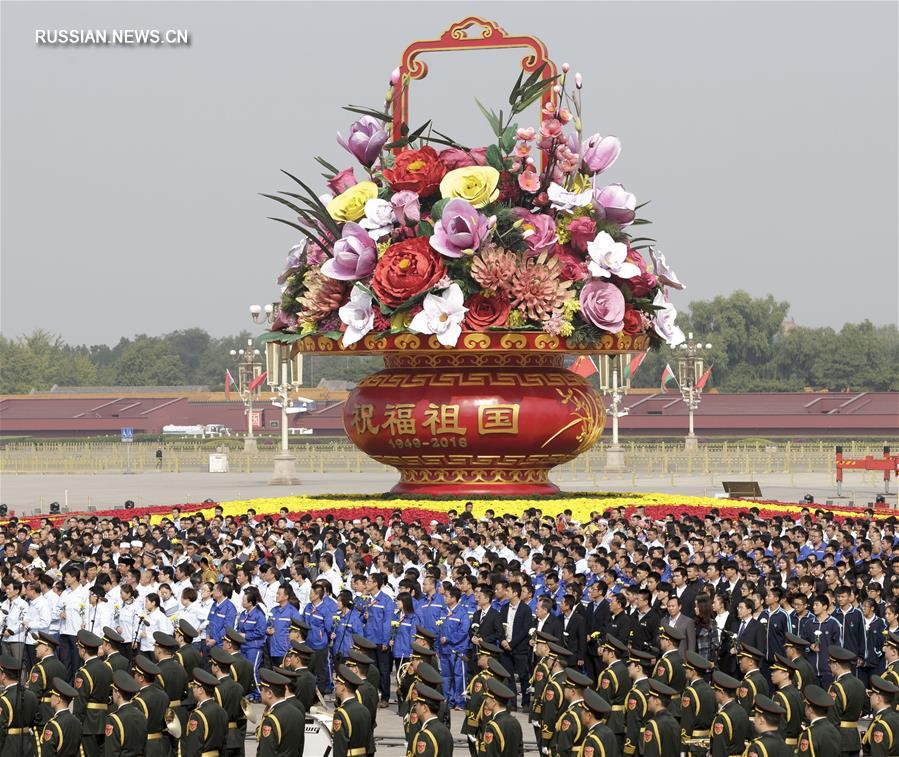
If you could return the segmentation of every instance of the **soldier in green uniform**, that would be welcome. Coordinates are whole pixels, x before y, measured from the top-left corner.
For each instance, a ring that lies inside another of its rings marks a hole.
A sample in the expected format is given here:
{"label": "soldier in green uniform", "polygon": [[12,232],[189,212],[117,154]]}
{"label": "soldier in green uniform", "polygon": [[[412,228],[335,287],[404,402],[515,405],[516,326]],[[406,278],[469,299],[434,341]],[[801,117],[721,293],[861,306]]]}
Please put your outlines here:
{"label": "soldier in green uniform", "polygon": [[607,634],[601,649],[603,662],[607,665],[600,673],[598,679],[598,689],[600,694],[611,705],[611,710],[607,724],[614,734],[618,742],[619,752],[623,751],[625,740],[625,714],[626,700],[631,687],[631,678],[625,661],[629,655],[629,650],[626,644],[615,637]]}
{"label": "soldier in green uniform", "polygon": [[532,640],[534,652],[534,666],[529,680],[530,690],[530,696],[528,720],[534,731],[537,743],[540,744],[540,720],[542,709],[541,701],[543,690],[550,675],[550,671],[546,661],[548,650],[547,642],[558,642],[557,637],[538,630]]}
{"label": "soldier in green uniform", "polygon": [[125,640],[115,629],[108,626],[103,626],[103,643],[101,649],[104,661],[114,673],[117,670],[122,670],[126,672],[130,671],[130,664],[128,659],[121,651],[125,644]]}
{"label": "soldier in green uniform", "polygon": [[746,742],[750,735],[750,724],[747,713],[734,697],[740,682],[719,670],[715,670],[712,676],[712,685],[719,708],[712,721],[710,741],[710,757],[726,757],[730,755],[742,755]]}
{"label": "soldier in green uniform", "polygon": [[828,712],[828,716],[840,733],[840,753],[847,755],[858,755],[861,748],[860,734],[858,728],[858,721],[867,702],[865,686],[852,672],[855,666],[856,654],[850,650],[836,646],[829,646],[828,651],[830,668],[835,679],[828,689],[835,705]]}
{"label": "soldier in green uniform", "polygon": [[147,736],[146,753],[147,757],[170,757],[172,751],[165,718],[169,705],[169,699],[163,688],[155,683],[160,671],[159,667],[144,655],[137,655],[134,660],[133,674],[139,688],[132,701],[143,713],[147,721]]}
{"label": "soldier in green uniform", "polygon": [[412,757],[451,757],[453,753],[453,738],[451,732],[440,720],[437,714],[443,704],[445,706],[445,698],[440,692],[422,683],[415,683],[413,704],[415,708],[418,721],[421,725],[411,750]]}
{"label": "soldier in green uniform", "polygon": [[659,631],[659,646],[662,653],[656,665],[654,678],[674,689],[677,695],[670,705],[670,714],[676,718],[680,716],[680,695],[686,684],[686,678],[683,666],[683,659],[679,651],[679,646],[685,636],[682,630],[666,625],[662,625]]}
{"label": "soldier in green uniform", "polygon": [[788,658],[794,665],[793,677],[796,686],[802,693],[807,685],[817,683],[817,676],[813,667],[806,658],[811,642],[787,631],[785,635],[785,651]]}
{"label": "soldier in green uniform", "polygon": [[219,647],[213,647],[210,651],[210,662],[211,672],[217,679],[219,683],[215,690],[214,696],[217,702],[226,712],[228,719],[228,730],[222,752],[221,757],[243,757],[245,749],[244,744],[247,727],[247,721],[243,711],[241,702],[243,695],[242,689],[232,676],[231,671],[234,661],[234,657]]}
{"label": "soldier in green uniform", "polygon": [[584,694],[584,723],[587,730],[584,740],[581,753],[582,757],[620,757],[617,739],[605,722],[611,711],[609,703],[593,690],[586,690]]}
{"label": "soldier in green uniform", "polygon": [[584,691],[590,687],[592,683],[591,678],[572,668],[566,668],[564,672],[563,685],[563,691],[566,707],[556,722],[554,741],[551,746],[552,753],[557,757],[572,757],[580,754],[580,748],[586,733],[583,716],[584,706]]}
{"label": "soldier in green uniform", "polygon": [[679,696],[677,690],[657,679],[650,679],[647,697],[650,716],[643,730],[640,742],[640,754],[644,757],[680,757],[680,727],[677,721],[667,708],[673,697]]}
{"label": "soldier in green uniform", "polygon": [[564,666],[570,656],[569,649],[554,643],[548,643],[549,654],[547,661],[550,666],[550,676],[543,691],[541,722],[541,740],[538,746],[542,754],[551,755],[551,747],[554,741],[556,724],[565,705],[564,700],[563,685],[565,677]]}
{"label": "soldier in green uniform", "polygon": [[707,754],[711,732],[711,725],[717,709],[716,695],[703,676],[715,668],[711,662],[691,650],[687,650],[684,659],[684,667],[687,684],[681,696],[681,736],[687,752],[693,757],[703,757]]}
{"label": "soldier in green uniform", "polygon": [[255,689],[255,682],[253,665],[247,658],[240,654],[240,648],[246,641],[245,636],[233,628],[227,628],[221,647],[235,658],[232,667],[232,675],[241,687],[244,696]]}
{"label": "soldier in green uniform", "polygon": [[309,667],[312,655],[312,649],[303,642],[291,641],[291,647],[287,652],[282,662],[284,666],[293,669],[297,675],[292,684],[295,697],[303,704],[306,713],[318,700],[315,675]]}
{"label": "soldier in green uniform", "polygon": [[53,716],[54,712],[50,699],[53,678],[59,677],[66,681],[68,677],[68,672],[66,668],[54,653],[59,644],[55,638],[44,632],[38,632],[36,636],[35,652],[38,662],[32,667],[29,678],[29,688],[37,697],[40,703],[39,714],[39,724],[46,723]]}
{"label": "soldier in green uniform", "polygon": [[92,632],[82,629],[76,637],[78,651],[83,663],[76,673],[74,680],[74,685],[78,692],[73,708],[74,715],[82,722],[82,746],[85,757],[99,757],[102,751],[106,714],[111,694],[112,671],[97,654],[103,640]]}
{"label": "soldier in green uniform", "polygon": [[370,666],[374,663],[373,659],[357,648],[353,647],[349,651],[345,664],[364,680],[356,690],[356,696],[369,712],[371,719],[371,732],[367,752],[369,756],[375,753],[374,733],[377,726],[377,712],[379,705],[379,691],[371,682],[367,676]]}
{"label": "soldier in green uniform", "polygon": [[284,700],[296,709],[300,717],[305,719],[306,711],[304,706],[294,693],[294,688],[295,680],[298,675],[297,671],[282,667],[276,666],[271,669],[277,673],[289,679],[289,681],[285,695]]}
{"label": "soldier in green uniform", "polygon": [[112,675],[112,703],[115,710],[107,715],[105,724],[104,757],[141,757],[146,754],[147,732],[147,719],[140,708],[131,701],[141,688],[131,675],[122,670],[116,670]]}
{"label": "soldier in green uniform", "polygon": [[198,635],[198,632],[188,621],[181,619],[178,623],[174,630],[174,636],[179,645],[174,657],[184,668],[187,675],[196,667],[204,668],[204,661],[198,650],[193,646],[193,642]]}
{"label": "soldier in green uniform", "polygon": [[747,757],[790,757],[795,752],[785,742],[779,731],[782,720],[786,713],[784,708],[766,695],[760,694],[755,697],[753,705],[753,725],[755,729],[756,737],[750,742],[746,752]]}
{"label": "soldier in green uniform", "polygon": [[[479,735],[481,729],[483,716],[483,707],[487,681],[493,677],[493,673],[489,669],[489,660],[497,658],[501,651],[499,647],[488,642],[483,641],[473,652],[478,656],[476,661],[479,672],[471,678],[466,689],[467,697],[465,711],[465,717],[461,731],[467,738],[469,751],[472,756],[477,755]],[[414,664],[415,656],[424,648],[413,642],[412,647],[412,659],[410,667]]]}
{"label": "soldier in green uniform", "polygon": [[[413,701],[417,686],[422,683],[443,695],[443,682],[441,674],[429,663],[422,662],[417,667],[410,695]],[[408,716],[404,721],[404,730],[406,737],[407,751],[411,750],[417,732],[421,727],[421,722],[418,718],[414,705]],[[445,699],[438,705],[437,717],[448,729],[450,726],[450,712],[448,704]],[[487,671],[494,675],[503,675],[506,671],[496,660],[490,659]],[[482,731],[483,725],[482,721],[478,734]],[[501,672],[497,672],[496,668],[501,668]]]}
{"label": "soldier in green uniform", "polygon": [[804,709],[804,702],[802,694],[794,683],[795,668],[793,662],[784,656],[775,653],[775,659],[770,668],[770,674],[775,690],[771,698],[784,709],[783,726],[781,733],[787,746],[794,751],[798,743],[798,737],[801,729]]}
{"label": "soldier in green uniform", "polygon": [[639,747],[639,739],[646,721],[649,716],[647,694],[649,690],[649,679],[654,671],[656,658],[652,653],[642,650],[630,649],[628,660],[628,670],[633,684],[626,697],[625,712],[625,739],[622,753],[628,757],[635,755]]}
{"label": "soldier in green uniform", "polygon": [[188,716],[188,709],[187,704],[189,683],[188,677],[180,663],[173,657],[178,645],[177,641],[171,635],[160,632],[153,633],[155,655],[160,672],[156,678],[157,684],[161,686],[169,699],[169,707],[180,722],[182,739]]}
{"label": "soldier in green uniform", "polygon": [[[190,714],[180,740],[178,753],[179,757],[219,757],[224,744],[227,731],[228,717],[225,711],[214,699],[214,691],[218,683],[217,678],[210,673],[200,668],[196,668],[192,671],[191,682],[191,690],[197,705]],[[172,662],[180,668],[179,664],[173,658]]]}
{"label": "soldier in green uniform", "polygon": [[741,706],[746,710],[747,714],[751,714],[754,708],[755,697],[760,694],[768,696],[769,692],[768,684],[759,668],[759,661],[764,655],[760,650],[745,643],[741,643],[738,650],[737,657],[740,669],[743,674],[743,678],[737,691],[737,699]]}
{"label": "soldier in green uniform", "polygon": [[816,684],[808,684],[804,690],[806,719],[809,724],[800,732],[797,754],[801,757],[839,757],[841,740],[839,732],[827,716],[834,703],[830,695]]}
{"label": "soldier in green uniform", "polygon": [[[362,653],[373,660],[378,646],[360,634],[357,633],[352,635],[352,648]],[[378,693],[380,684],[380,673],[376,665],[370,663],[364,676],[375,689]]]}
{"label": "soldier in green uniform", "polygon": [[80,721],[70,712],[69,704],[79,693],[61,677],[54,677],[50,682],[50,687],[47,691],[52,711],[51,716],[45,722],[40,742],[39,757],[79,757],[80,753],[82,727]]}
{"label": "soldier in green uniform", "polygon": [[870,681],[870,704],[873,718],[862,740],[863,754],[873,757],[896,757],[899,753],[899,716],[892,705],[895,697],[899,690],[899,686],[878,676],[874,675]]}
{"label": "soldier in green uniform", "polygon": [[885,631],[884,645],[883,650],[886,666],[885,670],[882,676],[883,679],[899,686],[899,634],[889,632]]}
{"label": "soldier in green uniform", "polygon": [[39,716],[39,703],[35,694],[20,685],[19,681],[22,665],[21,661],[9,655],[2,655],[0,659],[0,731],[0,755],[31,757],[35,754],[35,739],[32,729]]}
{"label": "soldier in green uniform", "polygon": [[334,676],[335,701],[339,703],[334,714],[332,726],[333,757],[364,757],[367,751],[371,726],[371,720],[368,710],[356,699],[356,690],[363,680],[345,665],[339,665]]}
{"label": "soldier in green uniform", "polygon": [[523,736],[520,722],[507,710],[509,702],[515,700],[515,693],[508,687],[496,679],[487,680],[484,707],[484,713],[487,719],[483,735],[480,741],[478,754],[482,757],[520,757],[523,752]]}
{"label": "soldier in green uniform", "polygon": [[260,724],[257,736],[258,744],[257,753],[258,757],[298,757],[303,753],[305,731],[304,718],[298,717],[296,708],[285,700],[289,679],[271,670],[261,669],[259,675],[261,701],[267,706]]}

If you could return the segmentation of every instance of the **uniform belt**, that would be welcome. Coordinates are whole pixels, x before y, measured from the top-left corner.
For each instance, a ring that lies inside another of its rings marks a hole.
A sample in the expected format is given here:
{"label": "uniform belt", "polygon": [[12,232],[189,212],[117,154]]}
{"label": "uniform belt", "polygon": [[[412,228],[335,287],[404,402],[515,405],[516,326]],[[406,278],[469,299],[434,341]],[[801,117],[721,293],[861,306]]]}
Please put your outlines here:
{"label": "uniform belt", "polygon": [[169,707],[175,707],[183,705],[181,700],[173,700],[169,702]]}
{"label": "uniform belt", "polygon": [[625,707],[624,705],[612,705],[611,708],[611,712],[624,712],[626,708]]}
{"label": "uniform belt", "polygon": [[363,747],[357,747],[359,748],[350,749],[346,751],[347,757],[362,757],[367,754],[367,749]]}
{"label": "uniform belt", "polygon": [[147,738],[147,740],[158,740],[163,738],[163,733],[161,732],[158,732],[154,733],[148,733]]}
{"label": "uniform belt", "polygon": [[858,721],[839,721],[839,728],[852,728],[854,729],[858,727]]}
{"label": "uniform belt", "polygon": [[98,710],[105,710],[109,707],[106,703],[88,702],[86,706],[87,709]]}
{"label": "uniform belt", "polygon": [[691,738],[702,738],[710,736],[710,730],[699,730],[697,731],[691,731]]}
{"label": "uniform belt", "polygon": [[229,722],[228,724],[228,728],[231,729],[236,729],[238,726],[236,722]]}
{"label": "uniform belt", "polygon": [[798,738],[785,738],[784,741],[786,745],[790,745],[795,746],[798,742]]}
{"label": "uniform belt", "polygon": [[210,751],[206,751],[201,753],[200,757],[219,757],[219,751],[217,750],[212,750]]}
{"label": "uniform belt", "polygon": [[31,734],[31,728],[10,728],[5,732],[9,735],[22,735]]}

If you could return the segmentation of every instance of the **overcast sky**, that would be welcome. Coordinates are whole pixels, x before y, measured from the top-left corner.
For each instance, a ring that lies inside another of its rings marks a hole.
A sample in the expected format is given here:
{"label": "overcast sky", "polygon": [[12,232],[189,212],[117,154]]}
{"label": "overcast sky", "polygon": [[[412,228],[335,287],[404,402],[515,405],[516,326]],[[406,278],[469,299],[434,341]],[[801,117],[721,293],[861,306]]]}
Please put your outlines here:
{"label": "overcast sky", "polygon": [[[892,2],[602,2],[554,2],[536,3],[2,2],[2,333],[13,337],[40,327],[59,333],[69,342],[114,343],[119,337],[200,326],[219,336],[248,327],[247,305],[277,299],[275,278],[294,239],[289,229],[265,219],[278,209],[256,193],[289,188],[278,169],[319,180],[316,153],[342,168],[352,161],[333,140],[354,118],[339,107],[347,103],[381,104],[388,76],[408,41],[437,37],[452,22],[472,13],[495,19],[510,33],[537,33],[557,62],[567,61],[584,76],[585,131],[617,135],[624,145],[620,160],[603,178],[634,191],[656,223],[648,228],[689,288],[675,300],[678,306],[740,288],[790,301],[792,316],[802,324],[838,326],[849,320],[897,321],[897,4]],[[435,117],[437,129],[474,144],[488,142],[489,129],[474,106],[473,96],[502,105],[517,74],[519,56],[506,52],[433,56],[429,78],[412,85],[412,121]],[[52,47],[35,45],[35,29],[188,29],[193,43],[188,47]]]}

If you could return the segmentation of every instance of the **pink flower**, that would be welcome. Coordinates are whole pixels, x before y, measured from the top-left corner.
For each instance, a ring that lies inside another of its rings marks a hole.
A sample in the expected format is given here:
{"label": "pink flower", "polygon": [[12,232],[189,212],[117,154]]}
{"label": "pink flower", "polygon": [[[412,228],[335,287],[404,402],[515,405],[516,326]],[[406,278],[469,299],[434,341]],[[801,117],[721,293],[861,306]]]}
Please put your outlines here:
{"label": "pink flower", "polygon": [[487,166],[486,153],[487,147],[478,147],[470,149],[470,153],[475,162],[475,164],[479,166]]}
{"label": "pink flower", "polygon": [[526,170],[518,175],[518,183],[520,188],[525,192],[534,193],[539,189],[540,183],[539,178],[535,171],[531,170]]}
{"label": "pink flower", "polygon": [[627,192],[621,184],[612,184],[598,190],[594,190],[593,199],[594,208],[599,212],[603,213],[606,218],[619,225],[629,225],[635,218],[636,198],[634,194]]}
{"label": "pink flower", "polygon": [[[532,213],[523,208],[517,208],[513,211],[523,223],[520,229],[523,235],[530,254],[538,254],[550,250],[555,244],[557,238],[554,219],[546,214]],[[532,192],[537,188],[524,190]]]}
{"label": "pink flower", "polygon": [[529,127],[525,129],[521,128],[517,129],[516,135],[516,139],[522,141],[529,142],[534,140],[536,136],[536,133],[533,127]]}
{"label": "pink flower", "polygon": [[336,196],[342,193],[351,187],[356,185],[358,182],[354,175],[354,169],[351,167],[343,170],[327,181],[327,185],[333,194]]}
{"label": "pink flower", "polygon": [[394,194],[390,201],[393,208],[397,221],[400,225],[414,224],[420,222],[420,200],[418,194],[410,190],[404,190]]}
{"label": "pink flower", "polygon": [[561,279],[571,281],[579,281],[589,278],[589,275],[586,264],[582,257],[575,252],[570,247],[563,245],[556,245],[555,252],[555,257],[559,259],[562,265]]}
{"label": "pink flower", "polygon": [[548,118],[541,122],[540,129],[541,134],[544,138],[551,139],[555,138],[561,135],[563,126],[562,122],[556,118]]}
{"label": "pink flower", "polygon": [[624,325],[625,303],[624,295],[614,284],[598,279],[594,279],[585,284],[580,293],[580,311],[585,320],[609,333],[618,333],[622,331]]}
{"label": "pink flower", "polygon": [[439,160],[446,166],[447,170],[454,170],[458,168],[476,165],[476,162],[470,153],[466,151],[456,148],[450,147],[440,151],[438,154]]}
{"label": "pink flower", "polygon": [[570,237],[571,247],[581,253],[585,253],[587,248],[587,244],[595,238],[597,233],[596,221],[588,216],[582,216],[572,220],[568,225],[568,229]]}
{"label": "pink flower", "polygon": [[592,174],[598,174],[610,167],[617,159],[621,151],[620,141],[614,136],[603,137],[599,134],[594,134],[585,142],[584,147],[583,161]]}

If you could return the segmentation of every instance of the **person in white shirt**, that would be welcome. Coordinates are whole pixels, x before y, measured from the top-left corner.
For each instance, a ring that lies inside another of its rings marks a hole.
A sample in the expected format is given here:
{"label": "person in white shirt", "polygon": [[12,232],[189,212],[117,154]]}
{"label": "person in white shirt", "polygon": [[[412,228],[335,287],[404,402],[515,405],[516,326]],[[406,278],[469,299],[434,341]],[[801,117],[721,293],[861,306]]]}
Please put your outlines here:
{"label": "person in white shirt", "polygon": [[263,574],[264,581],[260,589],[262,600],[266,613],[270,613],[273,608],[278,605],[277,598],[277,592],[280,585],[280,580],[277,569],[273,564],[269,563],[266,568]]}
{"label": "person in white shirt", "polygon": [[199,592],[199,597],[194,606],[197,620],[197,624],[195,627],[199,633],[196,641],[202,643],[202,647],[205,648],[205,640],[207,637],[207,631],[209,615],[210,610],[214,602],[212,595],[213,585],[209,582],[204,582],[200,585]]}
{"label": "person in white shirt", "polygon": [[172,634],[174,629],[173,624],[161,610],[159,604],[159,595],[152,593],[144,597],[144,620],[142,629],[139,633],[141,653],[148,657],[152,655],[155,645],[153,635],[157,632]]}
{"label": "person in white shirt", "polygon": [[83,618],[87,604],[87,589],[80,584],[80,571],[77,567],[69,566],[63,573],[63,578],[66,588],[60,596],[58,607],[58,616],[61,622],[60,627],[60,659],[67,667],[69,671],[69,680],[73,680],[80,662],[79,655],[76,644],[76,636],[82,626]]}
{"label": "person in white shirt", "polygon": [[158,593],[158,585],[155,581],[154,573],[149,570],[142,570],[139,583],[137,587],[136,586],[138,599],[144,599],[149,593]]}
{"label": "person in white shirt", "polygon": [[54,589],[54,582],[52,578],[45,575],[40,579],[40,589],[49,609],[50,615],[50,620],[47,631],[51,636],[58,640],[59,636],[61,622],[58,615],[59,607],[59,594]]}
{"label": "person in white shirt", "polygon": [[46,598],[41,594],[40,589],[41,584],[37,582],[31,582],[25,586],[24,592],[28,606],[25,614],[24,625],[27,633],[25,639],[25,655],[24,659],[25,667],[30,670],[36,661],[36,635],[40,632],[48,633],[51,620],[51,608]]}
{"label": "person in white shirt", "polygon": [[160,585],[158,593],[160,600],[160,609],[164,614],[170,618],[178,612],[180,605],[178,598],[175,597],[169,584],[164,583]]}
{"label": "person in white shirt", "polygon": [[173,596],[180,601],[184,588],[191,588],[192,584],[190,578],[190,564],[186,562],[175,566],[175,580],[171,586]]}
{"label": "person in white shirt", "polygon": [[200,610],[197,599],[198,595],[196,590],[190,587],[182,591],[178,610],[174,614],[173,624],[176,626],[183,620],[190,624],[195,629],[198,631],[201,623],[199,615]]}
{"label": "person in white shirt", "polygon": [[143,606],[141,600],[136,599],[136,593],[133,586],[124,583],[121,587],[122,603],[117,607],[113,606],[113,628],[124,638],[129,649],[137,649],[137,637],[139,617],[142,613]]}
{"label": "person in white shirt", "polygon": [[309,598],[312,585],[309,579],[307,570],[303,567],[299,566],[295,564],[291,570],[293,577],[290,584],[301,608],[305,608],[309,602]]}
{"label": "person in white shirt", "polygon": [[25,618],[28,607],[27,603],[21,598],[22,583],[16,580],[11,580],[5,588],[6,599],[0,606],[0,611],[3,615],[2,651],[6,654],[21,660],[26,633]]}
{"label": "person in white shirt", "polygon": [[326,580],[331,584],[332,594],[337,595],[343,588],[343,581],[338,571],[334,569],[334,558],[328,553],[323,553],[319,561],[319,573],[316,580]]}

